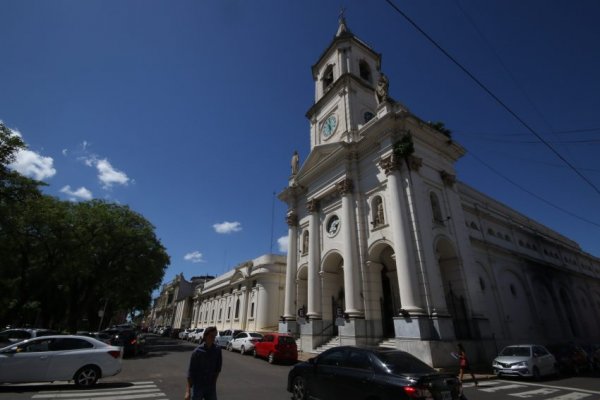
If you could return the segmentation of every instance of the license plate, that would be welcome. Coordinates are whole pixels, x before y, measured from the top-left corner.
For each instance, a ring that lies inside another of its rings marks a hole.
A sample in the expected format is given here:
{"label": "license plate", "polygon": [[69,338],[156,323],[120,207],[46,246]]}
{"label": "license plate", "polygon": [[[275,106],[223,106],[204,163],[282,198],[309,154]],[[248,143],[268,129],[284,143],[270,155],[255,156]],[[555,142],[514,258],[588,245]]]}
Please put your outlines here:
{"label": "license plate", "polygon": [[442,393],[441,391],[441,400],[452,400],[451,392],[447,391],[443,391]]}

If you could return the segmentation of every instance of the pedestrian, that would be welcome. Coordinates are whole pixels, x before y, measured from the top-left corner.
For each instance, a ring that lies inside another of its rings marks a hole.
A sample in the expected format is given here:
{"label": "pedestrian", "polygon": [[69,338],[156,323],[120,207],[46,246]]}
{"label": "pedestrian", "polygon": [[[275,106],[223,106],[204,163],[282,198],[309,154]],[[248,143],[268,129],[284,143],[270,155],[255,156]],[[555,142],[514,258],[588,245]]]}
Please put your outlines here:
{"label": "pedestrian", "polygon": [[217,334],[217,327],[209,327],[204,331],[202,343],[192,352],[187,377],[187,385],[185,395],[185,400],[217,400],[216,386],[218,377],[222,366],[222,356],[220,347],[215,345],[215,338]]}
{"label": "pedestrian", "polygon": [[464,372],[469,372],[471,375],[476,386],[478,386],[478,382],[475,377],[470,367],[467,355],[463,346],[460,342],[458,345],[459,373],[459,379],[462,384]]}

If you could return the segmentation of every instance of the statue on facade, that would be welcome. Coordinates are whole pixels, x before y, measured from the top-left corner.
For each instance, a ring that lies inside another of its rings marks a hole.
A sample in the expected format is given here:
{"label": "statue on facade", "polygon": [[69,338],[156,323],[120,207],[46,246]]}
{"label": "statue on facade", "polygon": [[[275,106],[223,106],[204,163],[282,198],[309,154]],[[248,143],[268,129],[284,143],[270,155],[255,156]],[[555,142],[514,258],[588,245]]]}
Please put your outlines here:
{"label": "statue on facade", "polygon": [[295,150],[292,157],[291,161],[291,165],[292,175],[296,175],[298,173],[299,167],[299,156],[297,151]]}
{"label": "statue on facade", "polygon": [[381,73],[376,87],[376,96],[378,104],[381,104],[387,101],[388,99],[389,82],[387,76],[386,78],[385,74]]}

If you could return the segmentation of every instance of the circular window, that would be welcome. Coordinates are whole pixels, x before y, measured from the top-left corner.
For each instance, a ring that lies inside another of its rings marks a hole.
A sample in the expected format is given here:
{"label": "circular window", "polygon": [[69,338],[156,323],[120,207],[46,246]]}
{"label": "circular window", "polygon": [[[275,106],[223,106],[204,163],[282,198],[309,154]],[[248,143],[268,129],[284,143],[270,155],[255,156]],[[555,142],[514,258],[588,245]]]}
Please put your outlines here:
{"label": "circular window", "polygon": [[335,236],[339,231],[341,221],[337,215],[333,215],[328,221],[326,225],[326,228],[328,236],[331,237]]}

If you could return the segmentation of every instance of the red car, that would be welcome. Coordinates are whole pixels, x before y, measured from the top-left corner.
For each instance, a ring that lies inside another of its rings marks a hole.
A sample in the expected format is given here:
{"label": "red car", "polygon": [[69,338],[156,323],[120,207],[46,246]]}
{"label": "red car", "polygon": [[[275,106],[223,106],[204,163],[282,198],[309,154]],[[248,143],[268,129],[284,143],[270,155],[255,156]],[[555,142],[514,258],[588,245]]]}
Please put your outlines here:
{"label": "red car", "polygon": [[266,358],[269,363],[280,362],[284,361],[295,362],[297,361],[298,357],[297,347],[295,339],[290,335],[277,333],[270,333],[264,335],[263,339],[255,344],[253,352],[254,357]]}

